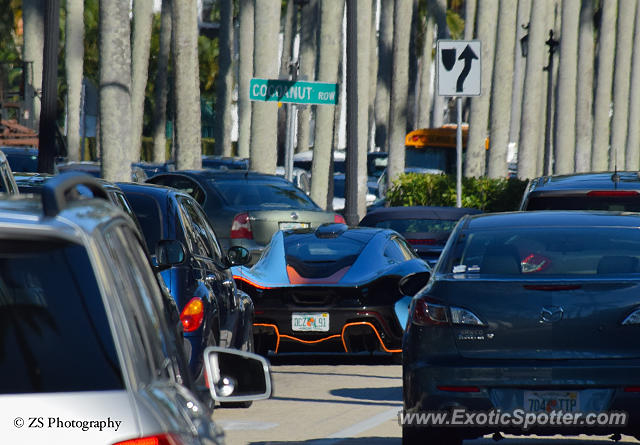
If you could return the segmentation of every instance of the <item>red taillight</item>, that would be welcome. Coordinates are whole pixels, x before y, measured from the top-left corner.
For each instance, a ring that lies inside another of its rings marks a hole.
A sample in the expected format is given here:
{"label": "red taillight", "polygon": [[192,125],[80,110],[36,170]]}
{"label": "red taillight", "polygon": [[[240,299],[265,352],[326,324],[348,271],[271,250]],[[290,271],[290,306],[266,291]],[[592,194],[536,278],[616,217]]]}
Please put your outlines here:
{"label": "red taillight", "polygon": [[346,224],[346,220],[345,219],[342,215],[338,214],[335,214],[334,217],[334,223],[337,223]]}
{"label": "red taillight", "polygon": [[166,433],[157,435],[123,441],[115,443],[114,445],[183,445],[183,441],[176,435],[172,433]]}
{"label": "red taillight", "polygon": [[232,239],[253,239],[249,216],[248,213],[240,213],[235,216],[232,223],[230,235]]}
{"label": "red taillight", "polygon": [[194,297],[187,304],[182,311],[180,318],[185,332],[192,332],[198,329],[202,324],[204,317],[204,304],[200,298]]}
{"label": "red taillight", "polygon": [[626,387],[624,388],[624,392],[640,392],[640,387],[636,386],[632,386],[630,387]]}
{"label": "red taillight", "polygon": [[638,192],[633,190],[620,190],[610,191],[605,190],[601,191],[591,191],[587,193],[587,196],[594,197],[619,197],[634,196],[638,195]]}
{"label": "red taillight", "polygon": [[524,288],[528,290],[552,291],[564,291],[581,289],[582,285],[523,285]]}
{"label": "red taillight", "polygon": [[421,325],[436,325],[448,323],[447,307],[443,305],[440,305],[429,302],[424,299],[418,299],[414,308],[412,320],[414,324]]}
{"label": "red taillight", "polygon": [[441,391],[458,392],[478,392],[480,391],[478,387],[474,386],[437,386],[437,389]]}
{"label": "red taillight", "polygon": [[408,242],[413,245],[435,245],[436,243],[436,239],[407,239]]}

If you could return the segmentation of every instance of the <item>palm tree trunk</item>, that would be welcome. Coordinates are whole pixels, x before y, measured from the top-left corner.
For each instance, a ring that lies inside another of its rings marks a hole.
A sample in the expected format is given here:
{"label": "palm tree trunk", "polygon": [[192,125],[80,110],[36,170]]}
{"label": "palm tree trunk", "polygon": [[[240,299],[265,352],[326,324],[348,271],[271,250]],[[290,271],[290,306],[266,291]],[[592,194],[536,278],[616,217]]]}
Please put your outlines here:
{"label": "palm tree trunk", "polygon": [[627,149],[626,160],[626,168],[633,171],[640,169],[640,128],[637,123],[640,122],[640,7],[636,7],[636,12],[632,62],[628,127],[628,134],[626,144]]}
{"label": "palm tree trunk", "polygon": [[433,61],[432,53],[433,51],[433,39],[435,28],[435,22],[431,13],[428,10],[425,19],[425,31],[423,45],[423,49],[420,64],[420,80],[418,104],[417,128],[424,128],[429,127],[430,123],[431,105],[432,101],[431,94],[431,76]]}
{"label": "palm tree trunk", "polygon": [[[609,165],[610,127],[610,111],[612,96],[613,71],[615,50],[617,0],[602,1],[602,14],[599,35],[596,70],[598,74],[595,92],[592,157],[592,171],[603,171],[608,169]],[[612,154],[611,158],[614,159],[616,155]]]}
{"label": "palm tree trunk", "polygon": [[166,127],[168,87],[168,71],[170,62],[172,26],[172,10],[173,0],[162,0],[161,15],[161,24],[159,42],[159,47],[156,78],[154,91],[155,105],[153,111],[153,162],[162,163],[166,162]]}
{"label": "palm tree trunk", "polygon": [[132,106],[131,161],[136,162],[140,160],[143,126],[144,107],[146,88],[148,77],[149,56],[153,14],[153,4],[152,0],[133,0],[133,18],[132,55],[132,95],[131,100]]}
{"label": "palm tree trunk", "polygon": [[488,169],[488,176],[492,178],[504,178],[508,175],[507,156],[507,151],[509,140],[509,120],[504,117],[509,115],[512,96],[515,36],[517,9],[517,0],[500,0],[499,7],[498,26],[496,40],[495,65],[493,75],[491,101],[490,130],[489,139],[490,143]]}
{"label": "palm tree trunk", "polygon": [[618,7],[618,12],[614,74],[613,107],[611,143],[611,155],[609,165],[609,169],[631,167],[625,161],[629,104],[629,92],[634,23],[637,0],[619,0]]}
{"label": "palm tree trunk", "polygon": [[[256,78],[274,79],[278,77],[278,40],[280,25],[280,0],[262,0],[255,3],[254,66],[254,73]],[[251,170],[266,173],[275,173],[277,154],[277,104],[273,102],[253,102],[251,121],[250,164]]]}
{"label": "palm tree trunk", "polygon": [[[367,143],[368,151],[372,151],[376,149],[375,138],[375,103],[377,83],[377,76],[373,75],[369,75],[369,88],[368,95],[369,99],[368,114],[368,123],[369,127],[368,132],[369,137]],[[371,73],[377,73],[378,67],[377,40],[377,11],[378,2],[374,0],[374,7],[372,8],[370,38],[370,50],[369,69]]]}
{"label": "palm tree trunk", "polygon": [[475,21],[477,6],[477,0],[465,0],[465,11],[464,36],[464,40],[472,40],[474,36]]}
{"label": "palm tree trunk", "polygon": [[[300,46],[299,60],[300,76],[309,80],[315,79],[315,54],[317,50],[317,32],[318,4],[317,0],[310,0],[306,5],[302,7],[301,15]],[[309,150],[310,140],[311,106],[307,106],[298,108],[297,144],[296,149],[297,152]]]}
{"label": "palm tree trunk", "polygon": [[377,85],[375,99],[375,121],[376,129],[375,133],[376,145],[380,147],[385,151],[388,151],[388,131],[390,99],[392,64],[393,30],[394,6],[394,1],[391,0],[381,1],[380,20],[378,42],[378,54]]}
{"label": "palm tree trunk", "polygon": [[560,50],[556,111],[554,147],[555,157],[555,164],[554,173],[567,174],[574,172],[576,136],[576,117],[575,113],[577,100],[577,68],[578,46],[578,34],[580,11],[580,0],[563,0],[562,7]]}
{"label": "palm tree trunk", "polygon": [[66,0],[65,41],[65,67],[67,82],[67,142],[68,160],[73,161],[80,161],[80,126],[82,83],[84,48],[84,6],[82,1]]}
{"label": "palm tree trunk", "polygon": [[[344,0],[331,0],[331,3],[325,0],[320,3],[320,37],[318,61],[318,81],[334,83],[338,81],[338,69],[340,57],[342,50],[341,40],[344,11]],[[335,107],[323,105],[317,107],[316,112],[314,153],[312,165],[311,199],[321,207],[327,209],[329,203],[328,199],[330,162],[333,143],[334,117]]]}
{"label": "palm tree trunk", "polygon": [[99,84],[100,142],[102,153],[101,159],[102,177],[109,181],[131,181],[130,145],[131,121],[127,118],[131,112],[131,55],[129,10],[130,4],[128,0],[110,0],[100,2],[99,18],[100,22],[99,49],[100,56],[99,65]]}
{"label": "palm tree trunk", "polygon": [[[512,100],[510,118],[509,143],[516,147],[519,139],[524,85],[524,72],[526,59],[522,55],[522,47],[521,40],[529,31],[523,28],[529,21],[531,5],[531,0],[518,0],[517,21],[517,30],[516,35],[518,40],[516,44],[514,68],[513,67]],[[513,155],[513,153],[508,154]]]}
{"label": "palm tree trunk", "polygon": [[[427,0],[430,5],[429,10],[435,20],[437,27],[437,39],[449,39],[450,35],[446,19],[447,4],[447,0]],[[435,95],[432,117],[432,127],[439,127],[443,125],[444,121],[444,116],[446,109],[445,96]]]}
{"label": "palm tree trunk", "polygon": [[413,7],[412,2],[404,0],[395,0],[394,9],[393,68],[391,90],[391,103],[389,125],[389,154],[387,172],[387,189],[389,189],[397,178],[404,173],[405,157],[406,113],[408,102],[409,62],[409,35],[406,31],[405,25],[412,22]]}
{"label": "palm tree trunk", "polygon": [[477,36],[482,42],[482,59],[486,62],[481,64],[482,74],[482,88],[481,95],[472,99],[471,104],[469,123],[469,134],[466,151],[464,176],[469,177],[479,177],[485,175],[486,155],[485,142],[487,135],[492,89],[493,64],[495,51],[496,33],[496,24],[498,17],[498,2],[492,1],[488,2],[481,2],[478,6],[477,16],[478,16]]}
{"label": "palm tree trunk", "polygon": [[253,55],[254,23],[254,0],[240,0],[239,8],[238,12],[239,16],[239,34],[238,38],[239,42],[238,111],[239,128],[238,141],[238,156],[248,158],[250,153],[251,110],[251,104],[249,97],[250,81],[253,75]]}
{"label": "palm tree trunk", "polygon": [[594,31],[593,26],[594,0],[582,0],[580,12],[580,22],[579,26],[577,91],[584,92],[577,95],[576,114],[576,139],[575,172],[587,172],[591,170],[591,155],[593,124],[593,104],[594,60]]}
{"label": "palm tree trunk", "polygon": [[196,0],[181,0],[180,4],[173,8],[173,44],[175,83],[175,118],[176,144],[175,148],[176,168],[180,170],[185,169],[199,169],[201,165],[201,121],[200,92],[198,78],[199,67],[197,45],[198,30]]}
{"label": "palm tree trunk", "polygon": [[28,108],[30,127],[34,129],[39,129],[40,107],[40,98],[36,96],[40,94],[42,87],[43,55],[44,39],[44,0],[22,0],[23,31],[24,40],[23,49],[23,60],[31,65],[27,68],[30,72],[30,81],[25,86],[25,101]]}
{"label": "palm tree trunk", "polygon": [[220,9],[220,23],[218,45],[219,50],[217,82],[216,89],[216,112],[215,117],[216,121],[215,130],[215,153],[226,156],[230,156],[232,152],[231,135],[232,122],[231,111],[231,98],[233,90],[233,80],[232,52],[234,47],[233,24],[233,0],[222,0],[218,2]]}

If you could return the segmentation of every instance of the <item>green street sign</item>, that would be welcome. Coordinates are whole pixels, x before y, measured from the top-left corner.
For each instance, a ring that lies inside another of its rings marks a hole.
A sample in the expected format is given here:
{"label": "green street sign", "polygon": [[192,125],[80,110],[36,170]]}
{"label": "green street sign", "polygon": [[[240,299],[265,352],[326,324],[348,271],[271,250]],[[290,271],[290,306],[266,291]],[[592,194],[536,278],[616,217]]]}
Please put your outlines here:
{"label": "green street sign", "polygon": [[281,80],[253,78],[250,82],[250,100],[255,101],[264,101],[319,105],[336,105],[338,97],[338,85],[333,83]]}

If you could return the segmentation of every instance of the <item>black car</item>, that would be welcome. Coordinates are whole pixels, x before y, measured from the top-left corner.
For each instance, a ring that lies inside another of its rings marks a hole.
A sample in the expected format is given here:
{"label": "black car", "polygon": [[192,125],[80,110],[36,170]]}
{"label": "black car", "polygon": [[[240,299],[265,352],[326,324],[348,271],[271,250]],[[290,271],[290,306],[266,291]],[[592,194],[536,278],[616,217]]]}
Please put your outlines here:
{"label": "black car", "polygon": [[[56,168],[61,172],[68,172],[73,171],[82,172],[100,179],[102,176],[101,164],[97,161],[81,161],[79,162],[61,162],[56,164]],[[134,182],[144,182],[148,177],[144,169],[136,164],[132,164],[131,169],[131,180]]]}
{"label": "black car", "polygon": [[[5,146],[0,148],[0,151],[2,151],[6,157],[13,172],[38,172],[38,149],[34,147],[16,146]],[[54,168],[57,172],[55,165]]]}
{"label": "black car", "polygon": [[238,170],[249,170],[249,159],[240,157],[229,157],[214,155],[202,155],[202,167],[206,169]]}
{"label": "black car", "polygon": [[278,176],[246,171],[226,171],[203,170],[199,171],[181,171],[158,175],[148,180],[149,183],[158,184],[176,188],[190,194],[204,209],[224,250],[232,246],[242,246],[250,251],[253,263],[257,260],[275,232],[280,229],[297,228],[314,228],[323,223],[345,222],[342,216],[332,212],[326,212],[316,204],[301,190],[285,179]]}
{"label": "black car", "polygon": [[[410,317],[403,341],[403,394],[405,414],[448,411],[453,422],[453,409],[466,409],[466,415],[484,417],[485,422],[471,426],[445,427],[446,419],[437,425],[418,424],[404,420],[403,443],[461,444],[461,440],[499,432],[518,434],[627,434],[640,436],[640,214],[625,212],[562,211],[538,211],[489,214],[463,217],[452,234],[428,284],[414,296],[409,311]],[[628,417],[625,424],[605,424],[614,412],[625,412]],[[603,419],[587,428],[585,423],[572,423],[578,416]],[[568,414],[568,421],[550,423],[549,414]],[[500,424],[486,421],[491,412],[502,414]],[[527,427],[518,419],[526,417],[532,420]],[[411,283],[412,277],[406,277],[403,284]]]}
{"label": "black car", "polygon": [[5,155],[0,150],[0,193],[13,194],[18,194],[19,192],[18,187],[13,176],[12,171]]}
{"label": "black car", "polygon": [[524,194],[520,210],[595,210],[628,211],[636,212],[640,211],[640,172],[625,171],[627,172],[606,172],[548,176],[541,177],[531,180]]}
{"label": "black car", "polygon": [[[204,378],[202,353],[207,346],[217,345],[245,350],[252,350],[252,335],[253,303],[245,293],[237,290],[229,266],[244,263],[236,257],[243,251],[240,247],[225,256],[217,242],[217,238],[199,204],[189,195],[168,187],[145,184],[118,183],[137,217],[150,251],[156,253],[161,249],[177,252],[180,259],[160,273],[178,307],[185,336],[189,341],[190,368],[197,381],[202,383]],[[151,257],[158,263],[161,259],[156,255]],[[237,256],[229,260],[231,255]]]}
{"label": "black car", "polygon": [[432,265],[436,263],[444,246],[451,232],[461,217],[468,214],[478,214],[482,211],[471,208],[439,207],[417,206],[408,206],[406,207],[396,207],[378,208],[369,212],[360,222],[360,226],[384,228],[394,230],[400,233],[415,250],[419,256],[427,261]]}

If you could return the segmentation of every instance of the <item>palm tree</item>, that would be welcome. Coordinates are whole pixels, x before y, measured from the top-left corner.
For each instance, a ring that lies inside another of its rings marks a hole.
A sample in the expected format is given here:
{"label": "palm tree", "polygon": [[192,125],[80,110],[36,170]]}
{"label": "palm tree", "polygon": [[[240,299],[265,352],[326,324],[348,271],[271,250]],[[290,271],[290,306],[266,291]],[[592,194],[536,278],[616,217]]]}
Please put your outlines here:
{"label": "palm tree", "polygon": [[474,33],[475,21],[477,6],[477,0],[465,0],[465,16],[464,33],[464,40],[469,40],[473,39]]}
{"label": "palm tree", "polygon": [[[526,59],[522,55],[521,43],[515,51],[515,55],[513,71],[512,94],[510,120],[509,140],[510,146],[517,146],[519,138],[523,97],[524,71]],[[519,43],[525,35],[528,35],[528,30],[524,27],[529,21],[531,5],[531,0],[518,0],[517,17],[517,29],[516,36]]]}
{"label": "palm tree", "polygon": [[250,81],[253,75],[254,4],[254,0],[240,0],[238,13],[239,17],[239,31],[238,40],[239,44],[238,93],[238,119],[239,123],[238,146],[238,155],[242,157],[248,158],[250,153],[251,104],[249,97]]}
{"label": "palm tree", "polygon": [[517,0],[500,0],[496,41],[495,62],[492,85],[496,86],[492,90],[491,99],[490,132],[489,136],[490,146],[487,176],[494,178],[504,178],[508,175],[507,160],[507,151],[509,140],[509,120],[504,117],[509,115],[512,96],[515,36],[517,9]]}
{"label": "palm tree", "polygon": [[630,168],[630,164],[625,164],[625,148],[627,136],[627,129],[629,105],[629,91],[634,22],[637,0],[618,0],[618,11],[614,75],[613,102],[613,115],[611,121],[611,155],[609,161],[609,168],[613,169],[617,166]]}
{"label": "palm tree", "polygon": [[176,137],[175,156],[177,169],[197,169],[201,167],[201,119],[197,41],[198,31],[196,0],[181,0],[179,7],[173,7],[173,36],[172,51],[174,56],[175,90],[175,125]]}
{"label": "palm tree", "polygon": [[[430,122],[431,98],[431,69],[433,62],[432,54],[433,50],[433,39],[435,28],[435,22],[431,13],[428,10],[424,19],[424,35],[422,55],[420,59],[420,73],[419,88],[418,105],[417,128],[424,128],[429,127]],[[470,0],[468,4],[473,2]]]}
{"label": "palm tree", "polygon": [[637,124],[640,120],[640,7],[636,7],[636,23],[634,35],[631,76],[630,95],[628,126],[628,132],[626,144],[627,149],[626,156],[626,168],[630,170],[638,170],[640,166],[640,129]]}
{"label": "palm tree", "polygon": [[492,87],[493,65],[495,51],[496,33],[496,24],[498,16],[498,2],[492,1],[479,3],[477,13],[477,36],[482,42],[482,58],[485,62],[481,64],[482,76],[481,84],[482,88],[481,95],[472,99],[469,122],[469,135],[467,143],[464,175],[468,177],[476,177],[483,176],[485,172],[486,158],[485,142],[487,135]]}
{"label": "palm tree", "polygon": [[[258,78],[275,79],[278,75],[278,65],[277,61],[280,14],[280,0],[262,0],[255,3],[254,65],[254,75]],[[273,102],[253,102],[251,121],[250,164],[251,170],[267,173],[275,173],[277,154],[276,148],[277,144],[277,104]]]}
{"label": "palm tree", "polygon": [[233,0],[222,0],[218,2],[220,9],[220,17],[219,40],[218,46],[219,50],[217,82],[216,89],[217,94],[216,103],[215,153],[230,157],[232,151],[231,138],[231,129],[232,125],[231,114],[231,98],[233,90],[233,81],[232,54],[234,45],[233,26]]}
{"label": "palm tree", "polygon": [[575,0],[564,0],[562,6],[560,51],[558,85],[557,90],[556,115],[554,146],[555,167],[553,172],[563,174],[573,173],[574,169],[576,133],[576,118],[575,114],[577,97],[577,68],[578,46],[578,34],[580,11],[580,3]]}
{"label": "palm tree", "polygon": [[131,58],[129,12],[129,0],[109,0],[100,2],[99,19],[100,23],[99,46],[100,58],[99,62],[100,120],[100,142],[102,153],[102,176],[108,181],[130,181],[131,175],[130,152],[129,154],[131,127],[130,120],[122,117],[130,115],[131,105]]}
{"label": "palm tree", "polygon": [[159,42],[159,49],[157,59],[157,70],[154,91],[155,105],[153,111],[153,162],[161,163],[166,161],[166,116],[168,89],[168,70],[170,61],[172,26],[172,10],[173,0],[162,0],[161,13],[161,20]]}
{"label": "palm tree", "polygon": [[392,59],[393,37],[394,1],[389,0],[380,2],[380,20],[378,40],[378,56],[377,85],[375,99],[375,144],[384,150],[388,150],[388,145],[387,141],[388,133],[391,81],[392,70],[393,66],[390,62]]}
{"label": "palm tree", "polygon": [[141,146],[143,126],[144,106],[146,88],[148,77],[149,56],[153,15],[153,0],[133,0],[132,41],[132,83],[131,106],[132,111],[131,144],[131,159],[134,163],[140,160]]}
{"label": "palm tree", "polygon": [[75,161],[80,161],[80,123],[83,68],[84,46],[84,20],[83,15],[84,11],[83,2],[66,0],[65,39],[65,67],[67,83],[67,142],[68,160]]}
{"label": "palm tree", "polygon": [[[317,21],[318,13],[317,0],[311,0],[302,7],[301,16],[300,44],[299,59],[300,75],[311,80],[315,78],[315,59],[317,35]],[[305,151],[309,149],[310,143],[310,131],[311,107],[298,107],[298,120],[297,143],[296,151]]]}
{"label": "palm tree", "polygon": [[[594,31],[593,26],[594,0],[582,0],[581,5],[579,26],[577,90],[583,92],[592,92],[594,79]],[[576,139],[575,172],[587,172],[591,170],[591,155],[593,124],[593,93],[577,94],[576,113]]]}
{"label": "palm tree", "polygon": [[[368,123],[369,127],[368,132],[368,139],[367,146],[369,151],[374,150],[376,146],[375,143],[375,103],[377,83],[377,76],[373,75],[369,75],[369,85],[368,96],[369,100],[368,111]],[[370,48],[369,69],[371,73],[376,73],[378,70],[378,55],[376,50],[378,38],[377,35],[377,27],[378,23],[376,10],[375,2],[371,17],[370,42],[369,46]]]}
{"label": "palm tree", "polygon": [[29,64],[27,68],[30,72],[30,81],[25,86],[25,92],[27,107],[28,105],[30,127],[36,129],[39,127],[40,110],[40,100],[38,96],[42,87],[43,56],[44,38],[44,0],[22,0],[23,31],[24,40],[23,49],[23,60]]}
{"label": "palm tree", "polygon": [[599,35],[596,70],[598,74],[595,92],[594,111],[592,158],[591,170],[598,171],[608,170],[609,165],[610,110],[612,95],[613,70],[615,50],[617,1],[602,2],[602,14]]}
{"label": "palm tree", "polygon": [[[330,2],[325,0],[320,5],[320,36],[318,60],[318,81],[334,83],[338,81],[338,68],[342,47],[341,43],[342,27],[344,12],[344,0],[331,0]],[[314,154],[312,164],[311,198],[322,208],[328,208],[328,192],[329,188],[331,156],[333,145],[334,113],[334,107],[324,105],[317,107],[316,112]]]}
{"label": "palm tree", "polygon": [[[434,18],[437,28],[437,39],[446,39],[450,38],[450,35],[446,19],[447,5],[447,0],[428,0],[430,13]],[[436,95],[434,98],[432,125],[436,127],[442,126],[444,121],[445,103],[445,96]]]}
{"label": "palm tree", "polygon": [[387,172],[387,189],[391,188],[393,182],[404,172],[405,156],[405,139],[407,124],[407,120],[409,69],[409,35],[406,31],[405,25],[412,22],[413,6],[411,2],[404,0],[396,0],[394,7],[393,69],[391,88],[391,102],[389,124],[389,141],[388,150],[389,154]]}

